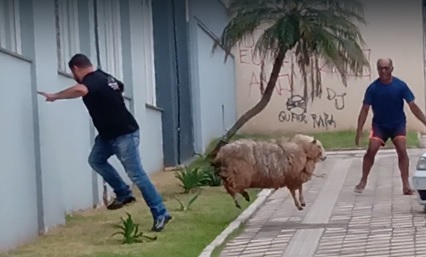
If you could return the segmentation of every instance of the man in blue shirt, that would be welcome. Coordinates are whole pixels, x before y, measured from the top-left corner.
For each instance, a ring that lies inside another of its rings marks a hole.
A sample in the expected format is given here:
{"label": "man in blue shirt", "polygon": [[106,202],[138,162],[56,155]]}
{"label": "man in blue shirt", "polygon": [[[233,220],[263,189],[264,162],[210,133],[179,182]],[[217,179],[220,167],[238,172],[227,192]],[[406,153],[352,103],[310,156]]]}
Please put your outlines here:
{"label": "man in blue shirt", "polygon": [[393,64],[392,60],[387,58],[377,60],[377,69],[379,74],[379,78],[369,85],[365,93],[363,104],[358,117],[358,126],[355,140],[355,144],[359,146],[359,141],[362,135],[362,131],[371,106],[373,114],[372,126],[368,148],[363,158],[362,175],[360,182],[355,186],[354,191],[361,194],[367,183],[368,176],[373,165],[375,157],[379,149],[386,144],[387,140],[391,139],[395,147],[398,157],[398,162],[401,175],[403,194],[408,195],[415,194],[409,183],[409,160],[406,149],[406,116],[404,112],[404,99],[414,116],[426,125],[426,119],[424,114],[416,104],[414,95],[406,83],[396,77],[392,76],[393,68]]}

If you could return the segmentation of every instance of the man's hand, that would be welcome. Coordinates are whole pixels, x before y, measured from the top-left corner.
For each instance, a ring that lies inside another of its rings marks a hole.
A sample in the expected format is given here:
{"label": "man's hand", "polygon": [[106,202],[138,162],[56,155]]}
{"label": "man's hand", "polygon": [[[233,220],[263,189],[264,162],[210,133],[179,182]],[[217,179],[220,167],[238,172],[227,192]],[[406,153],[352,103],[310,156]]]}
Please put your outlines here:
{"label": "man's hand", "polygon": [[357,130],[355,138],[355,145],[358,146],[359,146],[360,140],[362,137],[363,139],[363,131],[361,130]]}
{"label": "man's hand", "polygon": [[53,102],[57,100],[58,98],[57,99],[56,94],[54,94],[43,92],[38,91],[38,95],[39,94],[45,97],[47,102]]}
{"label": "man's hand", "polygon": [[409,107],[411,111],[418,120],[420,120],[426,127],[426,118],[423,112],[418,106],[415,102],[414,100],[409,103],[408,104]]}

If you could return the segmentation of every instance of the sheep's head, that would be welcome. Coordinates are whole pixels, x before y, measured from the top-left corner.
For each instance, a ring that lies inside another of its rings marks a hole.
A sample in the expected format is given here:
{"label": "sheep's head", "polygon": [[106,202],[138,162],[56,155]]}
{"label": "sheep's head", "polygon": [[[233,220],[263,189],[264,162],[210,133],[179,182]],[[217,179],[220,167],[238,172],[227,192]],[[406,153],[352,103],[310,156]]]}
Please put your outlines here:
{"label": "sheep's head", "polygon": [[324,161],[327,157],[325,150],[322,145],[322,144],[319,140],[314,138],[311,142],[312,146],[312,147],[309,148],[313,151],[310,151],[308,155],[316,162],[320,161]]}
{"label": "sheep's head", "polygon": [[307,155],[309,159],[313,160],[316,162],[320,161],[324,161],[327,158],[326,153],[320,141],[311,136],[300,134],[296,134],[292,139],[292,141],[296,143],[302,147]]}

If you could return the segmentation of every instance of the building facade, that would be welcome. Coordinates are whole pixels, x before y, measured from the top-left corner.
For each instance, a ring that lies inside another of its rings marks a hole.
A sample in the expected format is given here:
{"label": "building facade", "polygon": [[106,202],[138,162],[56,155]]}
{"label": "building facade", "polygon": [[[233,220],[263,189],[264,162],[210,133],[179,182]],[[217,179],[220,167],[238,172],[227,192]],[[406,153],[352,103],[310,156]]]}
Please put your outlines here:
{"label": "building facade", "polygon": [[[273,97],[265,110],[248,122],[240,131],[248,133],[267,133],[279,131],[302,132],[309,133],[314,132],[339,130],[356,129],[358,115],[366,88],[378,76],[376,66],[377,58],[388,57],[394,61],[394,75],[405,81],[415,94],[417,103],[424,111],[425,107],[424,50],[424,25],[422,1],[418,0],[402,2],[394,0],[386,2],[386,9],[383,1],[370,1],[364,0],[364,6],[367,25],[360,25],[360,29],[366,42],[364,50],[369,60],[371,69],[365,71],[363,77],[356,79],[349,75],[347,88],[343,85],[337,72],[323,67],[321,68],[323,93],[321,99],[312,102],[304,98],[301,75],[296,72],[294,79],[294,93],[290,91],[291,54],[289,53],[282,69]],[[252,57],[253,53],[254,38],[246,41],[244,46],[235,51],[237,65],[237,104],[238,116],[240,116],[260,100],[260,61]],[[408,129],[425,132],[424,126],[411,114],[407,107]],[[370,129],[371,113],[364,129]],[[269,78],[270,65],[266,65],[266,79]]]}
{"label": "building facade", "polygon": [[163,125],[164,155],[165,165],[172,166],[188,161],[196,153],[203,153],[208,145],[213,139],[223,135],[236,119],[235,61],[233,55],[224,63],[224,51],[219,48],[213,55],[211,50],[215,41],[219,38],[229,19],[225,1],[215,0],[163,0],[153,2],[155,62],[158,104],[163,110]]}
{"label": "building facade", "polygon": [[[234,68],[232,63],[223,63],[221,53],[210,55],[211,46],[227,20],[226,11],[220,1],[204,1],[211,4],[215,13],[206,13],[200,1],[188,1],[72,0],[0,0],[0,75],[3,92],[0,96],[1,133],[0,160],[3,171],[0,175],[1,212],[0,217],[0,251],[11,249],[64,222],[66,213],[98,206],[102,202],[103,182],[89,166],[87,160],[96,132],[81,99],[47,103],[36,91],[56,92],[75,84],[67,64],[71,56],[79,52],[88,55],[94,64],[125,82],[125,97],[127,105],[141,126],[141,143],[140,148],[143,164],[148,173],[162,170],[165,165],[174,165],[190,158],[197,152],[202,152],[209,140],[220,135],[236,119]],[[130,182],[115,156],[109,159],[130,184]],[[171,19],[160,20],[172,13]],[[221,17],[217,23],[215,12]],[[161,8],[168,11],[161,14]]]}

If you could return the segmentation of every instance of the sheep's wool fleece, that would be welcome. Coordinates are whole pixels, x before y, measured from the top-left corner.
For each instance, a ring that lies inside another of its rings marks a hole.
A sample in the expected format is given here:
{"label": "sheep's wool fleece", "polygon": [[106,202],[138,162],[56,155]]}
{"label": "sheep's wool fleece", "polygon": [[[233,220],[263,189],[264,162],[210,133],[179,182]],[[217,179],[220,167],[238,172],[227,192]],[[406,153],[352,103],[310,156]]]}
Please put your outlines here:
{"label": "sheep's wool fleece", "polygon": [[223,178],[231,183],[233,187],[279,187],[285,184],[286,179],[296,178],[304,168],[307,160],[306,155],[302,147],[293,142],[289,142],[286,140],[258,141],[247,139],[242,139],[230,143],[222,147],[218,153],[215,162],[221,166],[221,170],[220,174]]}

